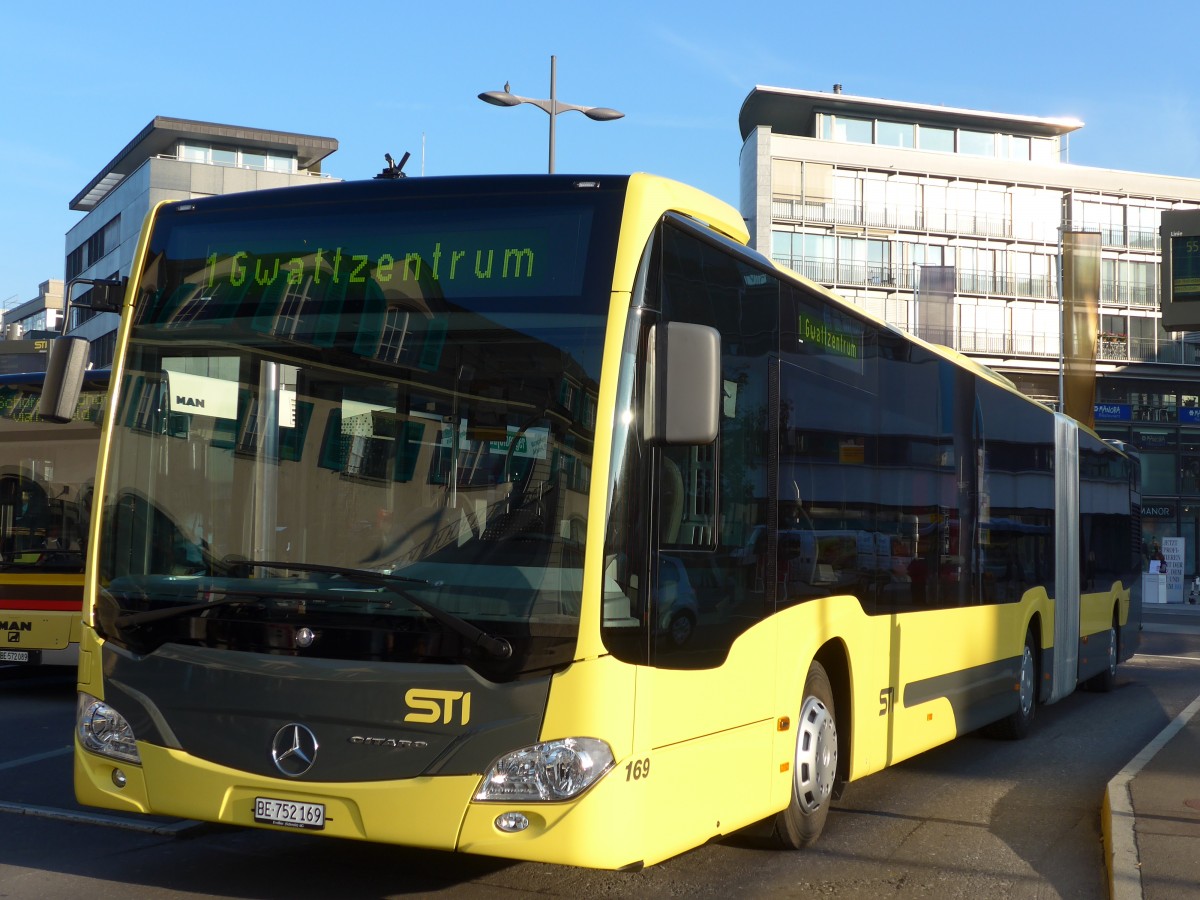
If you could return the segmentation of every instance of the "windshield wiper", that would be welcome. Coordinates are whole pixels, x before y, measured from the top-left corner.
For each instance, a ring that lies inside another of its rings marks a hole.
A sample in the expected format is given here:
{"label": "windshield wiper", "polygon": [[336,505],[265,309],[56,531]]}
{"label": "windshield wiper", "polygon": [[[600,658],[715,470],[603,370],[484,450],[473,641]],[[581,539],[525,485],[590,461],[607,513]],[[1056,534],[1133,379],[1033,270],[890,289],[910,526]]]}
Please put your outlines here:
{"label": "windshield wiper", "polygon": [[[114,624],[119,628],[126,628],[188,615],[193,612],[203,612],[213,608],[232,605],[260,603],[265,599],[277,600],[310,601],[314,599],[312,592],[284,591],[241,590],[222,588],[212,593],[222,595],[214,599],[177,606],[171,606],[134,613],[126,613],[114,619]],[[349,597],[342,600],[348,599],[357,602],[373,602],[373,598]]]}
{"label": "windshield wiper", "polygon": [[510,658],[514,650],[507,639],[489,634],[462,618],[414,596],[399,586],[403,583],[440,586],[441,582],[434,583],[421,579],[347,567],[310,563],[264,560],[247,560],[238,558],[234,564],[261,568],[282,569],[338,575],[366,584],[374,584],[382,587],[426,613],[440,623],[469,641],[494,658],[502,660]]}
{"label": "windshield wiper", "polygon": [[186,615],[190,613],[223,606],[259,602],[262,593],[235,594],[231,592],[225,592],[225,596],[208,601],[125,614],[115,618],[112,623],[121,629]]}

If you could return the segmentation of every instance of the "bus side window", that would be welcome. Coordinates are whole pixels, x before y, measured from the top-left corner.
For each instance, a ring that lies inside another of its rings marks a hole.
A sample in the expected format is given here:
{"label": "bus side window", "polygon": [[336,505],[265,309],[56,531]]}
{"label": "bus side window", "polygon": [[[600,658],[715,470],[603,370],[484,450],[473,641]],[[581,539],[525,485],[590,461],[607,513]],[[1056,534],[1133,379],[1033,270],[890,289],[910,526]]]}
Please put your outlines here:
{"label": "bus side window", "polygon": [[753,557],[746,549],[766,525],[769,498],[767,457],[771,432],[767,410],[772,355],[777,352],[779,285],[773,274],[755,267],[732,250],[667,224],[662,230],[660,289],[663,321],[706,325],[720,333],[720,402],[717,439],[710,443],[660,447],[655,454],[656,512],[654,582],[648,598],[655,611],[647,618],[653,623],[653,663],[664,667],[699,668],[720,664],[739,635],[773,610],[773,589],[754,577]]}
{"label": "bus side window", "polygon": [[667,447],[663,452],[660,480],[661,506],[659,537],[663,545],[681,549],[716,550],[716,533],[713,518],[716,507],[715,468],[716,447],[710,446]]}

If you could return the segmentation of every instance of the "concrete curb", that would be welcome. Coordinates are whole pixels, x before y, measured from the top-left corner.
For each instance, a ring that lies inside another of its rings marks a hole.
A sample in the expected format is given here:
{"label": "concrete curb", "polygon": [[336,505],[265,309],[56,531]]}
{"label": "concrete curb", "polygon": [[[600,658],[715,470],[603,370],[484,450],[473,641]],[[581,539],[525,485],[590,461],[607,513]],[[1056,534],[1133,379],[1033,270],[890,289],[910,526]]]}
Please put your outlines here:
{"label": "concrete curb", "polygon": [[1197,697],[1108,783],[1103,803],[1102,827],[1109,880],[1109,892],[1111,900],[1143,900],[1141,866],[1136,837],[1136,816],[1132,803],[1130,784],[1134,778],[1173,737],[1181,731],[1200,710],[1200,697]]}

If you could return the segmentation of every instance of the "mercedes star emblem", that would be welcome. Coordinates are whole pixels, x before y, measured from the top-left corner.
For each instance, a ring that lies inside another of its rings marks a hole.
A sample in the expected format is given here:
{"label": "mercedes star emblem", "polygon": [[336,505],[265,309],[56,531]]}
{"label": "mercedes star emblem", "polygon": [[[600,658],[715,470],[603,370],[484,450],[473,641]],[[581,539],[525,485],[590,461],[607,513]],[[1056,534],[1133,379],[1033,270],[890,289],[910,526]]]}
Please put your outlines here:
{"label": "mercedes star emblem", "polygon": [[315,735],[308,727],[297,723],[291,723],[279,729],[275,735],[272,744],[271,756],[276,768],[286,776],[294,778],[305,774],[312,766],[315,761],[319,745]]}

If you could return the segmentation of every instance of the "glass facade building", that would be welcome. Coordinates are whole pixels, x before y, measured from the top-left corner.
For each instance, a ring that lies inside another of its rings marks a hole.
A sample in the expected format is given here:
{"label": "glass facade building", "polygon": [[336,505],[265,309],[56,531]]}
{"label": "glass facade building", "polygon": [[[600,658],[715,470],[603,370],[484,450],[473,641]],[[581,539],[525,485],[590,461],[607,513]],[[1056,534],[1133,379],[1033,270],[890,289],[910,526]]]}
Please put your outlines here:
{"label": "glass facade building", "polygon": [[831,288],[890,323],[967,354],[1010,378],[1025,393],[1052,406],[1058,406],[1061,341],[1060,235],[1065,231],[1099,232],[1101,246],[1095,425],[1100,436],[1129,442],[1140,451],[1143,469],[1143,528],[1146,547],[1170,535],[1186,538],[1185,576],[1190,582],[1200,571],[1200,332],[1171,332],[1161,326],[1159,224],[1164,210],[1200,209],[1200,179],[1074,166],[1067,160],[1070,136],[1084,126],[1080,120],[1005,114],[848,95],[837,85],[831,93],[759,86],[749,93],[741,108],[740,204],[757,248],[787,266]]}

